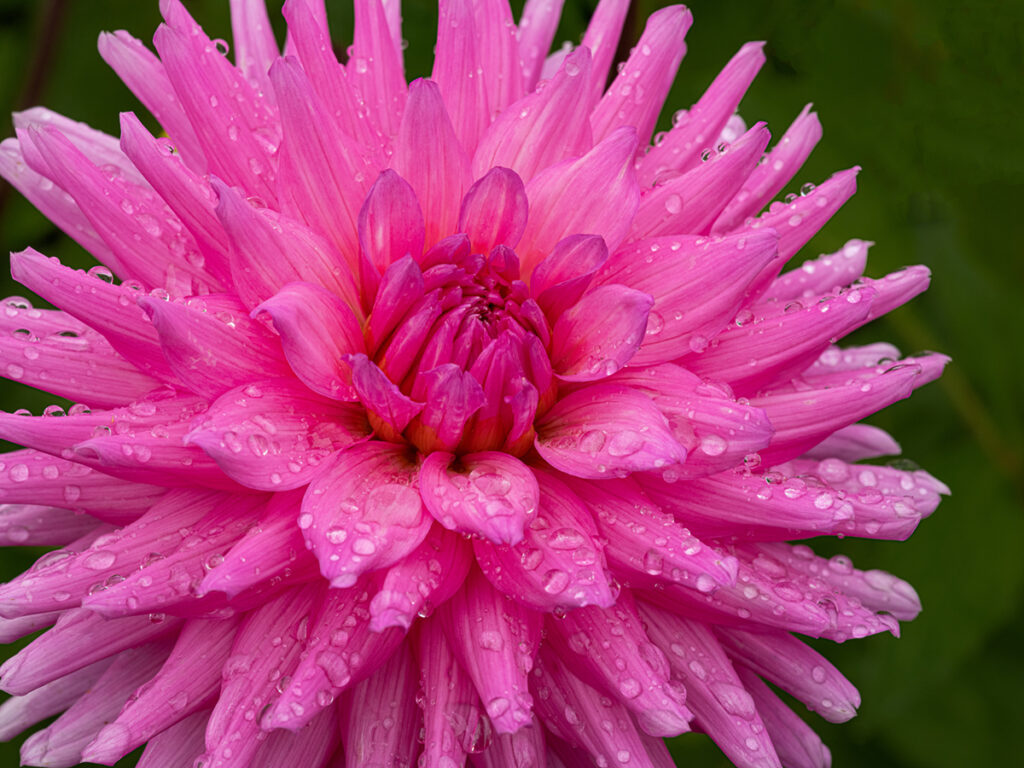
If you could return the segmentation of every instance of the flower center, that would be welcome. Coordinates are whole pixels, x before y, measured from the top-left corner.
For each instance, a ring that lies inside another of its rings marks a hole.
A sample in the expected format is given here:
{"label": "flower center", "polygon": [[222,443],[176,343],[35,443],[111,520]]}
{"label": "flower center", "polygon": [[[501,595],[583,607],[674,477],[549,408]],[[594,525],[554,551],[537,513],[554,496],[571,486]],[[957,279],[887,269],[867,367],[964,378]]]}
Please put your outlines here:
{"label": "flower center", "polygon": [[[528,451],[534,439],[533,421],[555,401],[556,386],[548,356],[551,335],[546,317],[521,278],[519,259],[511,248],[499,244],[486,255],[471,252],[468,238],[457,234],[439,243],[424,257],[419,270],[407,267],[407,282],[422,282],[422,290],[388,339],[378,349],[373,359],[404,396],[423,407],[403,431],[401,436],[426,453],[438,450],[463,453],[497,450],[520,456]],[[383,426],[371,416],[376,428]],[[386,310],[375,305],[374,313]]]}

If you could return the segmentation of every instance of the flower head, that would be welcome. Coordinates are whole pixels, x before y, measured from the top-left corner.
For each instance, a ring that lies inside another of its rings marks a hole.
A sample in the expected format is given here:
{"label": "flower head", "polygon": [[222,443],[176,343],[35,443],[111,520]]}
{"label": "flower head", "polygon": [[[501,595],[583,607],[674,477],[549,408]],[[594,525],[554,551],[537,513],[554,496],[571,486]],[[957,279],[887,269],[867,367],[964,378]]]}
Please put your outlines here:
{"label": "flower head", "polygon": [[806,107],[770,152],[764,123],[747,127],[734,111],[763,60],[760,43],[743,46],[691,110],[677,112],[670,130],[653,136],[692,18],[682,5],[658,10],[606,89],[628,3],[602,0],[581,44],[549,54],[561,4],[530,0],[517,26],[504,0],[443,0],[433,77],[405,83],[398,2],[355,0],[354,42],[343,65],[334,56],[320,0],[287,0],[288,42],[281,57],[260,0],[233,1],[234,65],[176,0],[164,0],[153,53],[123,31],[100,37],[100,52],[163,126],[168,138],[154,138],[133,113],[122,115],[120,141],[38,107],[15,116],[16,138],[0,144],[0,172],[105,266],[77,272],[31,249],[12,255],[13,276],[58,309],[7,299],[0,348],[7,376],[76,402],[66,411],[0,414],[0,436],[27,447],[2,457],[0,535],[7,544],[60,546],[0,590],[0,634],[6,641],[52,626],[2,667],[1,734],[8,736],[64,710],[23,746],[27,765],[109,764],[146,743],[142,766],[420,766],[668,765],[663,738],[699,727],[739,766],[827,766],[828,750],[764,683],[779,685],[831,722],[855,715],[857,690],[796,634],[839,641],[897,628],[920,610],[914,589],[898,578],[786,542],[825,535],[905,539],[946,488],[922,470],[856,463],[899,451],[884,431],[855,423],[938,376],[946,358],[932,354],[904,359],[888,344],[840,349],[834,341],[924,290],[929,272],[918,266],[876,281],[862,276],[869,244],[858,240],[783,274],[782,268],[854,192],[856,168],[764,208],[794,176],[822,133],[816,115]]}

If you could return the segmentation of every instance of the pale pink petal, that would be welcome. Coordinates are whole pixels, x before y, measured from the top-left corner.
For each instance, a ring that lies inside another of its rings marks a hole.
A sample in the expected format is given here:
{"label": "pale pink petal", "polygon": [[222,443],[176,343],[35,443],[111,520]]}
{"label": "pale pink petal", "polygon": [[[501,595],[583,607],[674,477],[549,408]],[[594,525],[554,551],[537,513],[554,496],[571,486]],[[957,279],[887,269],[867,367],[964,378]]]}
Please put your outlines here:
{"label": "pale pink petal", "polygon": [[[392,170],[386,170],[380,174],[369,193],[359,213],[358,227],[360,247],[378,273],[383,274],[391,264],[409,255],[416,261],[422,256],[425,233],[423,215],[415,192],[408,182]],[[364,293],[368,292],[369,286],[364,286]]]}
{"label": "pale pink petal", "polygon": [[167,768],[178,765],[189,765],[203,750],[203,734],[210,711],[200,711],[180,721],[166,730],[150,739],[137,764],[138,768]]}
{"label": "pale pink petal", "polygon": [[528,724],[532,717],[532,700],[528,692],[528,678],[541,637],[542,616],[514,601],[507,600],[474,568],[459,592],[439,609],[438,618],[443,627],[451,650],[471,679],[497,732],[513,733]]}
{"label": "pale pink petal", "polygon": [[526,528],[524,540],[514,546],[495,546],[479,539],[473,542],[477,562],[484,574],[498,590],[530,607],[543,611],[564,610],[573,607],[591,605],[607,607],[614,603],[615,593],[605,570],[605,560],[592,516],[582,500],[550,472],[537,472],[541,503],[536,517]]}
{"label": "pale pink petal", "polygon": [[852,424],[836,431],[805,453],[806,457],[822,459],[834,457],[847,461],[856,461],[884,456],[898,455],[902,452],[899,444],[885,431],[875,426],[864,424]]}
{"label": "pale pink petal", "polygon": [[606,609],[590,606],[570,612],[561,620],[548,621],[546,641],[562,662],[580,678],[594,683],[613,694],[636,718],[641,729],[651,735],[667,737],[688,731],[689,714],[684,704],[686,697],[670,680],[669,666],[664,654],[649,641],[634,603],[627,593],[622,593],[614,607]]}
{"label": "pale pink petal", "polygon": [[230,0],[232,36],[235,52],[235,63],[237,68],[253,83],[265,93],[269,91],[270,84],[267,75],[270,65],[280,54],[266,9],[265,0]]}
{"label": "pale pink petal", "polygon": [[418,488],[418,466],[410,460],[407,449],[400,445],[374,441],[358,444],[338,453],[322,466],[311,482],[304,499],[299,523],[307,543],[320,562],[322,574],[336,587],[350,587],[361,573],[393,564],[414,550],[426,536],[432,520],[423,507]]}
{"label": "pale pink petal", "polygon": [[603,90],[618,47],[619,41],[630,5],[629,0],[599,0],[580,45],[590,50],[593,58],[593,64],[590,90],[598,96]]}
{"label": "pale pink petal", "polygon": [[99,526],[99,521],[91,516],[60,508],[30,504],[0,504],[0,541],[5,546],[61,546],[69,543]]}
{"label": "pale pink petal", "polygon": [[366,437],[368,432],[364,416],[356,406],[321,398],[293,379],[258,380],[232,389],[213,402],[209,409],[196,419],[186,439],[206,452],[228,476],[248,487],[260,490],[287,490],[307,484],[325,460],[334,452]]}
{"label": "pale pink petal", "polygon": [[690,237],[662,237],[634,242],[621,248],[596,271],[594,285],[622,284],[650,295],[654,298],[641,348],[631,362],[635,366],[664,362],[678,358],[687,351],[703,349],[711,338],[719,333],[745,302],[749,286],[763,270],[779,262],[775,232],[763,231],[742,236],[732,236],[716,240]]}
{"label": "pale pink petal", "polygon": [[551,355],[552,366],[557,376],[567,381],[591,381],[609,376],[629,363],[642,343],[654,300],[649,294],[619,284],[609,284],[594,288],[560,316],[554,325]]}
{"label": "pale pink petal", "polygon": [[522,540],[524,528],[536,514],[539,501],[539,489],[533,472],[518,459],[503,453],[489,452],[463,455],[457,458],[451,454],[436,451],[423,460],[420,476],[421,492],[426,507],[437,520],[450,530],[482,536],[497,544],[515,545]]}
{"label": "pale pink petal", "polygon": [[561,239],[569,235],[579,233],[597,234],[603,237],[610,251],[616,249],[626,236],[640,199],[633,163],[637,140],[634,128],[617,129],[580,159],[565,161],[550,167],[532,178],[526,187],[531,214],[518,251],[525,275],[529,275]]}
{"label": "pale pink petal", "polygon": [[613,130],[624,125],[635,127],[641,146],[649,143],[658,116],[686,50],[684,38],[692,22],[692,15],[686,7],[677,5],[659,10],[649,16],[643,33],[633,47],[631,54],[590,117],[595,140],[600,141]]}
{"label": "pale pink petal", "polygon": [[744,687],[752,697],[782,764],[794,768],[831,768],[831,755],[828,749],[805,721],[791,709],[763,683],[759,677],[742,666],[737,666],[735,670]]}
{"label": "pale pink petal", "polygon": [[518,42],[519,54],[522,64],[524,88],[531,92],[536,86],[544,60],[550,49],[555,36],[564,0],[526,0],[518,25]]}
{"label": "pale pink petal", "polygon": [[358,398],[351,384],[351,369],[342,361],[346,355],[362,352],[364,348],[363,335],[358,319],[350,307],[333,293],[310,283],[297,282],[288,284],[253,310],[254,316],[265,312],[271,317],[286,358],[292,370],[304,384],[316,393],[338,400],[353,401]]}
{"label": "pale pink petal", "polygon": [[[490,115],[499,111],[490,106],[487,82],[483,69],[483,28],[488,27],[484,14],[477,15],[476,3],[466,0],[442,0],[439,4],[438,33],[434,63],[431,79],[436,83],[450,117],[455,136],[466,151],[471,153],[476,147],[481,135],[488,125]],[[517,71],[514,76],[521,77]]]}
{"label": "pale pink petal", "polygon": [[578,389],[558,402],[537,424],[538,434],[535,444],[542,457],[557,469],[577,477],[600,479],[625,475],[637,471],[659,469],[682,462],[687,452],[672,436],[668,422],[649,397],[632,388],[607,384],[597,384]]}
{"label": "pale pink petal", "polygon": [[114,660],[107,658],[44,685],[22,696],[13,696],[0,705],[0,738],[6,741],[12,739],[22,731],[69,708],[73,703],[94,686]]}
{"label": "pale pink petal", "polygon": [[404,76],[401,49],[392,28],[383,0],[354,0],[355,15],[354,36],[350,59],[346,67],[347,73],[354,87],[368,106],[370,114],[386,137],[396,136],[406,101],[407,88]]}
{"label": "pale pink petal", "polygon": [[848,285],[862,276],[867,260],[868,250],[873,243],[855,239],[848,241],[839,251],[808,260],[798,267],[786,272],[774,279],[762,298],[768,301],[788,302],[838,289]]}
{"label": "pale pink petal", "polygon": [[[810,111],[812,105],[808,104],[758,167],[754,169],[743,185],[715,221],[711,231],[715,233],[726,232],[742,224],[747,217],[754,215],[766,205],[797,173],[821,137],[822,129],[817,114]],[[805,186],[800,191],[809,193],[810,189]]]}
{"label": "pale pink petal", "polygon": [[707,626],[646,604],[641,604],[641,613],[646,622],[648,633],[655,644],[665,652],[673,672],[686,687],[688,704],[696,715],[695,721],[717,744],[737,768],[781,768],[781,764],[752,698],[743,686],[726,654]]}
{"label": "pale pink petal", "polygon": [[473,157],[473,174],[477,179],[494,167],[508,167],[527,183],[544,169],[573,157],[584,155],[594,146],[589,121],[577,117],[589,112],[596,98],[589,88],[591,65],[590,51],[584,48],[570,54],[560,68],[541,90],[534,91],[511,105],[497,116],[483,135]]}
{"label": "pale pink petal", "polygon": [[777,632],[754,633],[736,628],[716,627],[715,633],[730,656],[803,702],[812,710],[830,722],[844,722],[855,716],[861,701],[858,691],[826,658],[790,634]]}
{"label": "pale pink petal", "polygon": [[120,711],[115,720],[104,727],[82,752],[82,761],[111,764],[165,729],[192,714],[208,707],[213,703],[220,688],[220,669],[227,660],[240,620],[236,617],[229,619],[195,620],[186,622],[167,660],[142,691]]}
{"label": "pale pink petal", "polygon": [[409,629],[417,616],[424,618],[453,595],[462,584],[472,563],[472,552],[468,544],[460,537],[446,531],[438,525],[433,525],[422,543],[409,555],[389,568],[377,593],[370,604],[370,629],[378,633],[395,626]]}

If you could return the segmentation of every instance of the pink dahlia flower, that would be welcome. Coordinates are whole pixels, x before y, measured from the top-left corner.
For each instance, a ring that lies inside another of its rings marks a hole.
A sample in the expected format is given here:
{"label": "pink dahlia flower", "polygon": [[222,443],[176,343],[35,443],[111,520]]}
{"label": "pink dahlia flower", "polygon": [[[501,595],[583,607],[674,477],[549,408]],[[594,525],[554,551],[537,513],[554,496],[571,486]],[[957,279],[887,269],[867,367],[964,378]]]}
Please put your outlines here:
{"label": "pink dahlia flower", "polygon": [[919,613],[918,596],[903,580],[786,542],[826,535],[905,539],[947,490],[925,472],[856,463],[899,451],[888,434],[857,422],[938,376],[946,358],[931,354],[901,360],[887,343],[840,349],[834,341],[923,291],[930,276],[917,266],[876,281],[862,276],[868,244],[858,240],[782,274],[783,266],[854,192],[855,168],[762,209],[790,181],[821,135],[817,116],[806,107],[771,150],[765,124],[745,125],[734,110],[764,59],[760,43],[743,46],[691,110],[677,112],[670,131],[651,136],[684,51],[691,15],[682,5],[659,10],[606,88],[628,3],[602,0],[581,45],[549,54],[561,1],[530,0],[517,26],[505,0],[444,0],[432,78],[405,82],[398,0],[356,0],[354,42],[343,65],[334,57],[321,0],[287,0],[288,41],[281,57],[261,0],[232,0],[235,64],[175,0],[164,0],[153,53],[123,31],[101,36],[100,53],[161,123],[169,138],[154,138],[131,112],[122,116],[120,141],[38,107],[15,116],[16,137],[1,144],[0,172],[105,266],[77,272],[31,249],[11,256],[15,279],[59,309],[37,309],[20,297],[4,303],[3,372],[75,402],[72,407],[0,415],[0,436],[27,447],[2,456],[0,534],[7,545],[59,546],[0,590],[0,635],[7,641],[50,627],[2,667],[4,738],[63,711],[23,745],[26,765],[111,764],[143,744],[142,768],[325,766],[670,766],[662,737],[702,729],[737,766],[828,766],[828,749],[765,683],[781,687],[830,722],[854,716],[857,690],[798,634],[841,641],[890,630]]}

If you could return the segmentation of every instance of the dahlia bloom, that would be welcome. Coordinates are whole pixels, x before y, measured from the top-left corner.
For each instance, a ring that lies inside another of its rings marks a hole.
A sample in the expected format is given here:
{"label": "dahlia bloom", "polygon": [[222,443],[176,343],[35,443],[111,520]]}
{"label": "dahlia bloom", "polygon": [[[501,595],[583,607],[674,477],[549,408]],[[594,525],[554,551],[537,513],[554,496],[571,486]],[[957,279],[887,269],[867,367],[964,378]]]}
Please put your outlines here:
{"label": "dahlia bloom", "polygon": [[0,436],[27,447],[0,457],[0,536],[7,545],[58,546],[0,590],[0,634],[5,642],[48,628],[1,668],[0,734],[5,738],[63,711],[22,747],[26,765],[111,764],[143,744],[142,768],[324,766],[671,766],[662,737],[703,730],[737,766],[828,766],[828,750],[766,683],[782,688],[830,722],[855,715],[857,690],[799,635],[843,641],[889,630],[921,609],[915,591],[899,578],[788,542],[826,535],[905,539],[947,489],[924,471],[857,463],[899,451],[885,432],[857,422],[937,377],[947,359],[934,353],[903,359],[888,343],[840,349],[835,341],[926,289],[929,272],[915,266],[876,281],[862,276],[869,243],[858,240],[785,273],[782,268],[854,192],[856,167],[765,207],[794,176],[822,134],[808,106],[767,154],[769,131],[734,114],[764,58],[760,43],[743,46],[691,110],[676,112],[670,131],[651,136],[682,56],[691,14],[681,5],[658,10],[607,88],[628,2],[602,0],[581,44],[551,53],[561,0],[529,0],[517,26],[505,0],[442,0],[433,77],[405,82],[398,0],[355,0],[354,41],[342,65],[332,50],[322,0],[287,0],[288,41],[281,56],[261,0],[233,0],[234,65],[176,0],[162,0],[154,53],[123,31],[100,36],[100,53],[158,120],[168,138],[155,138],[133,113],[122,114],[120,141],[39,107],[14,116],[17,136],[0,144],[0,173],[104,265],[78,272],[31,249],[11,255],[14,278],[59,309],[39,309],[17,296],[4,302],[0,373],[76,403],[0,415]]}

